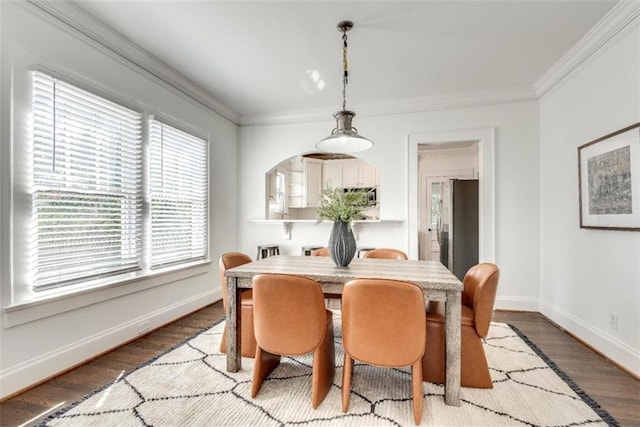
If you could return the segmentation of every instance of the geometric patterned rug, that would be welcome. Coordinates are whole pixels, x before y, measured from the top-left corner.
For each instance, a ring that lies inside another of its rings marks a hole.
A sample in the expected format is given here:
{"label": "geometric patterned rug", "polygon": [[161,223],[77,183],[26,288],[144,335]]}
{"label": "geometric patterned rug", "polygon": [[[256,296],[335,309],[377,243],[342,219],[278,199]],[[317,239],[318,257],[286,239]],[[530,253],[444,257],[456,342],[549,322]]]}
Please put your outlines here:
{"label": "geometric patterned rug", "polygon": [[[333,386],[326,398],[315,411],[311,406],[311,355],[296,357],[283,357],[281,365],[268,377],[255,399],[250,398],[253,358],[243,358],[243,370],[236,373],[226,372],[226,355],[218,352],[224,322],[206,329],[84,398],[44,420],[40,426],[297,426],[413,426],[410,369],[381,368],[355,362],[350,405],[347,413],[341,412],[341,389],[343,358],[339,311],[334,311],[337,368]],[[525,336],[512,326],[494,322],[484,343],[494,385],[493,389],[461,388],[461,407],[444,405],[443,386],[423,382],[424,410],[421,425],[434,426],[592,426],[619,425],[612,417],[585,393]]]}

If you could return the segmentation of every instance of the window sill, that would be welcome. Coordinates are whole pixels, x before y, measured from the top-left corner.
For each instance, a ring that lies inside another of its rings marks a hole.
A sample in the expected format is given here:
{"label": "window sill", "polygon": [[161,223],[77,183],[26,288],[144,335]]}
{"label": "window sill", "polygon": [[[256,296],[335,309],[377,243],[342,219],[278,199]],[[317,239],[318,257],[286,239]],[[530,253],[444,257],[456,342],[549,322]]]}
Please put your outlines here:
{"label": "window sill", "polygon": [[142,276],[132,277],[89,288],[78,289],[65,292],[48,292],[49,295],[27,301],[14,304],[4,307],[3,312],[4,328],[9,328],[73,310],[93,304],[105,301],[191,277],[203,274],[207,274],[210,270],[211,261],[207,260],[187,265],[172,267],[168,268]]}

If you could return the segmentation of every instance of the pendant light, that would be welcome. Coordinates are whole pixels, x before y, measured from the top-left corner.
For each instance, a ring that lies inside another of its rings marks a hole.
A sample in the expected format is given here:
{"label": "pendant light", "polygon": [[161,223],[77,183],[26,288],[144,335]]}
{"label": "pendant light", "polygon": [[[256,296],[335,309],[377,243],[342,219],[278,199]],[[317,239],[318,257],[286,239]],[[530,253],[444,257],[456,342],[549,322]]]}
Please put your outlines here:
{"label": "pendant light", "polygon": [[353,22],[349,21],[342,21],[337,24],[337,29],[342,32],[343,48],[343,71],[342,110],[336,112],[333,116],[336,121],[336,128],[333,129],[330,136],[328,136],[316,143],[316,148],[322,151],[334,153],[343,153],[347,154],[367,150],[373,146],[373,142],[362,136],[358,135],[357,129],[352,126],[352,119],[356,114],[352,111],[346,110],[346,87],[348,83],[347,36],[347,32],[353,28]]}

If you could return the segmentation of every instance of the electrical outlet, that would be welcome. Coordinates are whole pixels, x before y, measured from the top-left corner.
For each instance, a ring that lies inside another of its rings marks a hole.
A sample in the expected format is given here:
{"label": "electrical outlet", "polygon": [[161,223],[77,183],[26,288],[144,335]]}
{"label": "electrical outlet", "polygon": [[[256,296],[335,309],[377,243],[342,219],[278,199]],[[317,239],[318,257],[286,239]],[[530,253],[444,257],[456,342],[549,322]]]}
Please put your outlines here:
{"label": "electrical outlet", "polygon": [[145,332],[149,330],[149,322],[148,320],[144,320],[137,325],[137,333],[140,334]]}
{"label": "electrical outlet", "polygon": [[619,322],[618,314],[616,313],[611,313],[610,316],[609,322],[610,328],[614,330],[618,330],[618,320]]}

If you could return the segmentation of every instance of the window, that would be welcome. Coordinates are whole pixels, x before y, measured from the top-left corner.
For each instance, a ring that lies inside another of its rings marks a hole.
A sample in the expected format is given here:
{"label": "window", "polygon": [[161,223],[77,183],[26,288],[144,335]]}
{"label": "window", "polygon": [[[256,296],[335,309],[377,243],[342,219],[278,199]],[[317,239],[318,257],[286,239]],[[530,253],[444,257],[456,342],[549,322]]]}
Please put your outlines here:
{"label": "window", "polygon": [[169,265],[203,259],[207,256],[207,141],[152,119],[150,127],[151,207],[151,268]]}
{"label": "window", "polygon": [[432,190],[431,213],[431,225],[439,229],[442,217],[442,206],[443,202],[442,197],[442,192],[443,182],[432,182]]}
{"label": "window", "polygon": [[[208,180],[207,141],[156,120],[149,120],[149,156],[143,154],[143,114],[40,71],[34,71],[32,79],[33,139],[29,188],[31,232],[25,230],[26,235],[30,235],[28,263],[23,266],[27,273],[21,281],[34,292],[77,284],[91,284],[96,278],[144,276],[154,269],[206,259],[208,247],[207,213],[208,209]],[[29,228],[29,224],[18,222],[19,227]]]}
{"label": "window", "polygon": [[33,72],[33,139],[32,220],[34,225],[32,269],[34,290],[39,290],[138,269],[141,265],[142,151],[141,139],[142,117],[139,113],[40,72]]}
{"label": "window", "polygon": [[270,197],[269,204],[269,210],[274,212],[283,213],[285,212],[284,196],[285,194],[285,177],[284,173],[276,172],[274,176],[275,176],[275,180],[274,185],[275,191],[272,197]]}

